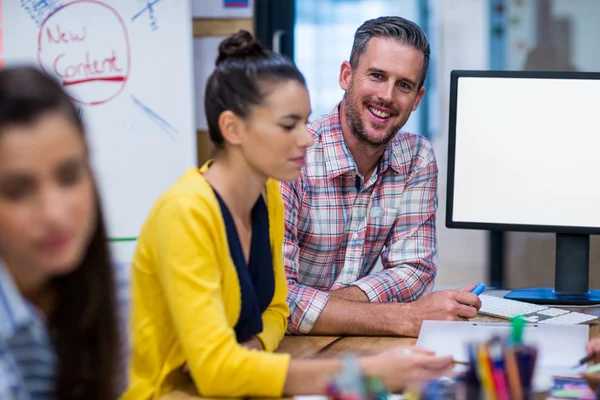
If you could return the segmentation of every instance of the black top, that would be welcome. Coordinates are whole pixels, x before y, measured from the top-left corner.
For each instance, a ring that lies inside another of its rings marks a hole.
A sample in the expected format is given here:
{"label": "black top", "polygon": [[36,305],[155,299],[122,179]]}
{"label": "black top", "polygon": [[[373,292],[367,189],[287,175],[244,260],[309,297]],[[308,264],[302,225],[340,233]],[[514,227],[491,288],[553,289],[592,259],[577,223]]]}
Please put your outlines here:
{"label": "black top", "polygon": [[225,224],[230,253],[237,271],[241,292],[241,309],[239,318],[234,328],[238,342],[240,343],[250,340],[253,336],[262,332],[262,313],[267,309],[273,298],[275,288],[272,253],[270,245],[268,212],[267,205],[261,195],[251,211],[252,229],[249,263],[247,266],[236,227],[230,211],[217,192],[213,190],[219,202]]}

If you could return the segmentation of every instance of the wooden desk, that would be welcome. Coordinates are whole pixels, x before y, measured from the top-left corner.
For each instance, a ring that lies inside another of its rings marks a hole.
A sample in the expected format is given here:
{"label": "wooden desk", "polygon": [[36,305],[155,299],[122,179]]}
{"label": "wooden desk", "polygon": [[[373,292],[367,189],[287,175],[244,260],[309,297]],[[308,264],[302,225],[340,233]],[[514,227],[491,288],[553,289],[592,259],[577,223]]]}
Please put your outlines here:
{"label": "wooden desk", "polygon": [[[417,339],[402,337],[365,337],[353,336],[347,337],[325,336],[286,336],[276,352],[290,353],[293,358],[307,359],[312,358],[334,357],[349,352],[366,355],[379,352],[387,348],[399,345],[414,345]],[[173,392],[161,398],[161,400],[200,400],[195,388],[191,387]],[[600,337],[600,319],[590,323],[590,339]],[[600,307],[583,308],[576,308],[570,307],[569,310],[596,315],[600,315]],[[492,322],[501,322],[506,320],[480,315],[471,321]],[[546,397],[542,394],[541,399]]]}

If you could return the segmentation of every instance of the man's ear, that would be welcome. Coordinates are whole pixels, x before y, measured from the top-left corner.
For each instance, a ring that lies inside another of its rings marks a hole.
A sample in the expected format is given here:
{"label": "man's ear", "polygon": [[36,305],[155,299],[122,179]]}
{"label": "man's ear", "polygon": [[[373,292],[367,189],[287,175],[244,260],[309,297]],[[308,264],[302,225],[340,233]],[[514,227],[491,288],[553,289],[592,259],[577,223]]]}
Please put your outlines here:
{"label": "man's ear", "polygon": [[425,87],[421,87],[418,92],[417,95],[415,103],[413,105],[412,111],[415,111],[418,107],[424,95],[426,90]]}
{"label": "man's ear", "polygon": [[340,69],[339,82],[340,86],[342,90],[346,91],[350,84],[353,74],[352,68],[349,62],[348,61],[344,61],[341,65]]}
{"label": "man's ear", "polygon": [[241,142],[244,128],[242,120],[230,110],[226,110],[220,114],[218,121],[219,127],[224,138],[227,143],[234,145],[239,145]]}

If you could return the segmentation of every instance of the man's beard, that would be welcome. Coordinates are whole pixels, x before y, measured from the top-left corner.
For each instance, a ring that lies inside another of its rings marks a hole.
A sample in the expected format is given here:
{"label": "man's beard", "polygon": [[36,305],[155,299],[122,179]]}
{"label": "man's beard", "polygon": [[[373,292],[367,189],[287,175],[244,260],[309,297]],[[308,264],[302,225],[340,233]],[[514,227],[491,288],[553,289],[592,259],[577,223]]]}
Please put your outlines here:
{"label": "man's beard", "polygon": [[[344,98],[345,106],[346,119],[353,135],[362,142],[371,146],[372,147],[380,147],[385,145],[390,142],[397,133],[402,127],[406,121],[400,124],[392,125],[385,136],[378,140],[373,140],[367,135],[365,127],[361,117],[361,110],[358,110],[356,106],[357,100],[351,84],[347,90]],[[389,118],[395,117],[398,113],[397,109],[391,104],[376,104],[393,111]],[[373,125],[376,129],[382,127],[375,124]]]}

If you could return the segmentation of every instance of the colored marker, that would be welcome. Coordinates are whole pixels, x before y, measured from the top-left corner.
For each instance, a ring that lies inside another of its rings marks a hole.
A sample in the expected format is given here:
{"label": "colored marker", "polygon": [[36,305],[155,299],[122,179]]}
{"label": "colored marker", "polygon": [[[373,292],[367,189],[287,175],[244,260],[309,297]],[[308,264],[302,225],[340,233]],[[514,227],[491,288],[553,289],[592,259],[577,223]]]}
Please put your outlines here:
{"label": "colored marker", "polygon": [[478,296],[486,289],[486,285],[482,283],[479,283],[472,291],[472,293],[476,294]]}
{"label": "colored marker", "polygon": [[518,316],[514,318],[513,318],[511,322],[512,322],[512,343],[516,346],[520,345],[522,342],[523,333],[525,322],[525,321],[522,317]]}
{"label": "colored marker", "polygon": [[489,345],[489,354],[492,364],[491,371],[491,375],[495,390],[495,393],[498,400],[511,400],[510,391],[506,376],[505,363],[503,351],[502,340],[499,338],[492,338],[492,339]]}

